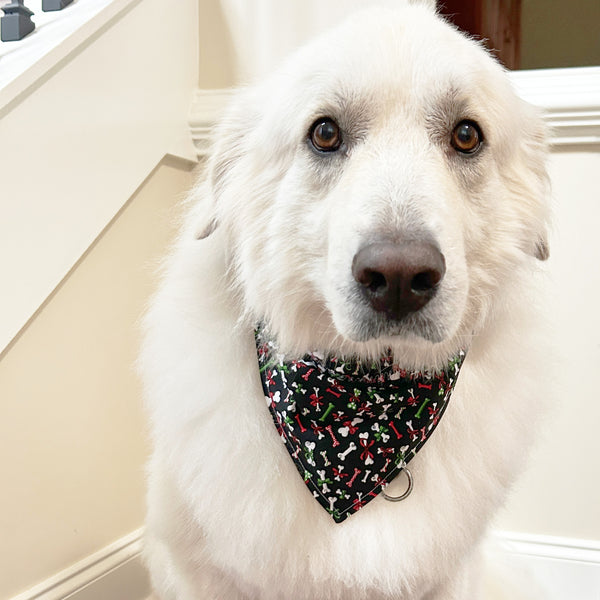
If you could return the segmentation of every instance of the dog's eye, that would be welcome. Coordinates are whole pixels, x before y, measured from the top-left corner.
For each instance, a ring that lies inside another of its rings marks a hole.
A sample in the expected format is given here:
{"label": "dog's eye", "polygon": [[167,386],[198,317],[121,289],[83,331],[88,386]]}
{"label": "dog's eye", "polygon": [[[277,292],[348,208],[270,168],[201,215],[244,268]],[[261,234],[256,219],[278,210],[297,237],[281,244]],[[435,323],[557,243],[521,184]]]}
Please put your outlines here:
{"label": "dog's eye", "polygon": [[323,117],[314,122],[309,131],[309,141],[315,149],[321,152],[332,152],[337,150],[341,147],[342,139],[341,130],[335,121],[328,117]]}
{"label": "dog's eye", "polygon": [[482,144],[483,138],[480,128],[474,121],[465,120],[458,123],[452,132],[451,141],[452,146],[458,151],[464,154],[472,154],[478,151]]}

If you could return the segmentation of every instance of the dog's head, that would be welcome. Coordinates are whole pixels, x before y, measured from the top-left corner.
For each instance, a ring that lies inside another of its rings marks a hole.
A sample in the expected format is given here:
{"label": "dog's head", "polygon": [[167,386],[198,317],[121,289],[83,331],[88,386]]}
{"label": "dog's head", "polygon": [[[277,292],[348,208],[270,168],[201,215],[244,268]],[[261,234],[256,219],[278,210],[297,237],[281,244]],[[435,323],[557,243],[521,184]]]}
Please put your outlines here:
{"label": "dog's head", "polygon": [[208,175],[214,201],[212,224],[226,229],[233,272],[248,314],[270,325],[284,347],[373,354],[385,347],[421,349],[454,344],[483,322],[499,291],[510,290],[513,274],[536,259],[546,259],[547,181],[545,170],[545,132],[537,113],[515,95],[501,66],[487,52],[423,5],[407,5],[399,9],[361,11],[333,31],[300,50],[268,81],[239,93],[217,133]]}

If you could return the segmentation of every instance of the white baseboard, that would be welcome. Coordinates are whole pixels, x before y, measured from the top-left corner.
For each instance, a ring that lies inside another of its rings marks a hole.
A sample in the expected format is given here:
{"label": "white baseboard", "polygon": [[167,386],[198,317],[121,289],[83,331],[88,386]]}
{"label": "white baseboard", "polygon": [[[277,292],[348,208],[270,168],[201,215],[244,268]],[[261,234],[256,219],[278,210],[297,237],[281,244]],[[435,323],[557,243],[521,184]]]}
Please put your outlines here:
{"label": "white baseboard", "polygon": [[[507,532],[496,532],[493,536],[504,552],[510,556],[512,565],[520,570],[527,571],[540,586],[549,591],[543,600],[600,600],[600,541],[590,541]],[[151,592],[148,577],[141,560],[141,541],[143,530],[139,529],[126,536],[11,600],[147,600]]]}
{"label": "white baseboard", "polygon": [[600,541],[593,541],[507,532],[496,532],[494,536],[504,552],[510,555],[511,564],[521,571],[526,572],[539,588],[546,590],[545,600],[600,600]]}
{"label": "white baseboard", "polygon": [[145,600],[150,594],[150,586],[147,574],[141,560],[141,539],[144,531],[140,529],[135,531],[25,592],[18,595],[10,600]]}

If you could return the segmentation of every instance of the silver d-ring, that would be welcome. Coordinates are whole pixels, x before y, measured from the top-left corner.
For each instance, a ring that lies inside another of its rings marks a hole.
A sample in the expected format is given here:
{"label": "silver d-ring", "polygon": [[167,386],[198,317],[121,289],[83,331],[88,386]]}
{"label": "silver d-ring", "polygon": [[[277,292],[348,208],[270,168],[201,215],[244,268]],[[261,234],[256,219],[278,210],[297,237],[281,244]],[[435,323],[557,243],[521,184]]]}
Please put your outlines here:
{"label": "silver d-ring", "polygon": [[412,491],[413,487],[413,478],[411,472],[404,466],[399,472],[405,472],[408,478],[408,486],[405,492],[398,496],[391,496],[386,493],[384,488],[381,492],[383,497],[387,500],[393,502],[397,502],[401,501],[405,499],[409,496]]}

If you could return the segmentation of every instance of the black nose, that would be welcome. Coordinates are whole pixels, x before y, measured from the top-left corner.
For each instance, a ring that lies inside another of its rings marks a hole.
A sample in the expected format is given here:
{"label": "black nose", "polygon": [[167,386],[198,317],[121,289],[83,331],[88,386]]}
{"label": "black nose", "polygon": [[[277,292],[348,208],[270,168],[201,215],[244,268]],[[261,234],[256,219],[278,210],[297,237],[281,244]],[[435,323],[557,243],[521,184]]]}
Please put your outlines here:
{"label": "black nose", "polygon": [[385,242],[369,244],[358,251],[353,260],[352,271],[354,278],[360,285],[363,292],[374,310],[386,314],[390,319],[399,320],[408,314],[419,310],[425,306],[435,294],[438,286],[445,274],[445,262],[444,257],[437,247],[431,243],[423,241],[412,241],[399,244]]}

